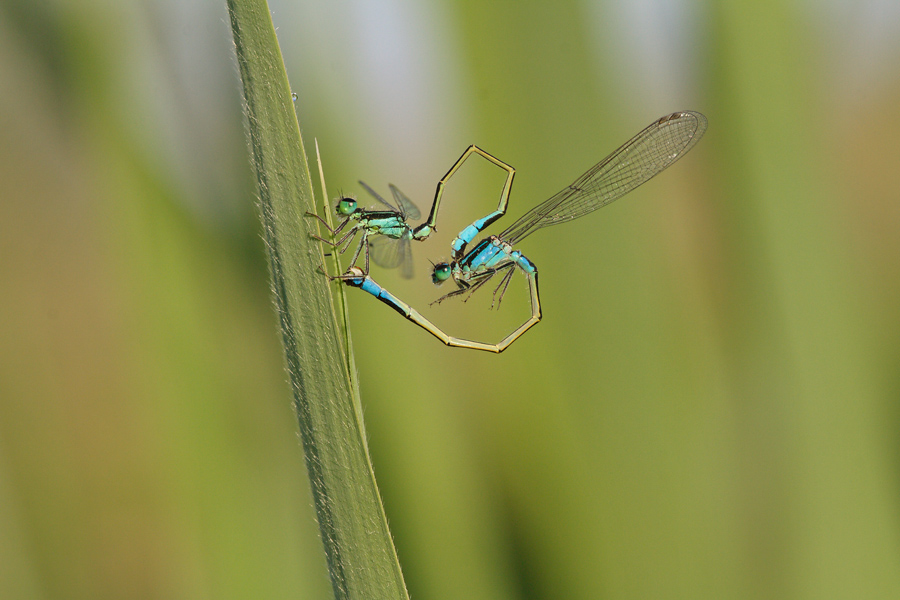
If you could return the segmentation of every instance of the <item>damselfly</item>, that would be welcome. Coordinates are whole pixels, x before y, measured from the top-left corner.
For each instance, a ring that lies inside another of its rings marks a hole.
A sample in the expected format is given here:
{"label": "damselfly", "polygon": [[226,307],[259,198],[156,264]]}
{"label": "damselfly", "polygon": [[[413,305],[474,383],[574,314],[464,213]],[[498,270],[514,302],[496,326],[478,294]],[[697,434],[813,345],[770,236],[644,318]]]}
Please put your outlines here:
{"label": "damselfly", "polygon": [[410,245],[411,239],[424,239],[430,232],[426,223],[414,229],[407,223],[407,219],[419,219],[421,214],[418,208],[393,184],[389,185],[397,206],[389,203],[361,180],[359,184],[388,210],[374,210],[360,208],[356,199],[348,196],[339,198],[333,205],[337,216],[344,219],[332,230],[324,219],[317,214],[308,212],[306,214],[319,220],[333,237],[340,235],[350,223],[355,223],[338,239],[328,240],[312,233],[313,237],[337,249],[343,254],[350,246],[358,232],[362,234],[350,264],[354,267],[361,252],[365,248],[365,273],[369,273],[369,262],[370,252],[375,263],[386,268],[395,268],[402,265],[401,273],[404,278],[411,278],[413,274]]}
{"label": "damselfly", "polygon": [[505,213],[513,170],[509,167],[510,179],[504,189],[498,209],[464,229],[452,243],[452,260],[434,265],[431,278],[436,285],[452,278],[458,289],[438,299],[437,303],[454,296],[473,293],[502,271],[503,277],[494,291],[495,301],[500,301],[515,271],[521,271],[529,283],[532,315],[526,321],[498,343],[492,344],[462,339],[449,336],[414,309],[391,294],[357,269],[347,275],[346,283],[370,293],[437,337],[447,345],[500,353],[541,319],[541,313],[536,266],[512,246],[539,229],[579,218],[618,199],[647,181],[675,162],[695,145],[706,130],[708,120],[700,113],[687,111],[673,113],[654,122],[561,191],[533,208],[500,234],[482,238],[468,253],[465,248],[478,234]]}

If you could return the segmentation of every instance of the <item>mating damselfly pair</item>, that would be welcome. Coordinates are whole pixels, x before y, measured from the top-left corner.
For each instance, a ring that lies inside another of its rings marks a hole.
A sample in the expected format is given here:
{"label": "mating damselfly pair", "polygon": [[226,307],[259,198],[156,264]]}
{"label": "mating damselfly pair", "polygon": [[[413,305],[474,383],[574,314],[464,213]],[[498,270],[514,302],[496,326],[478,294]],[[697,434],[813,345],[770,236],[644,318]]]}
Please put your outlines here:
{"label": "mating damselfly pair", "polygon": [[[513,246],[538,229],[577,219],[616,200],[649,180],[675,162],[695,145],[706,130],[708,120],[699,112],[685,111],[670,114],[655,121],[558,193],[534,207],[499,234],[484,237],[467,251],[467,246],[483,231],[506,213],[515,169],[475,146],[470,146],[438,183],[429,216],[425,223],[414,228],[407,223],[407,219],[417,219],[421,215],[413,203],[394,186],[389,186],[397,206],[392,205],[367,186],[361,183],[387,210],[360,209],[353,198],[340,198],[336,205],[336,213],[345,219],[331,231],[332,241],[313,236],[345,253],[358,233],[360,238],[349,268],[344,274],[330,277],[368,292],[448,345],[500,353],[541,319],[537,267]],[[494,291],[494,302],[500,302],[515,272],[521,272],[528,282],[532,315],[499,343],[491,344],[450,336],[413,308],[369,278],[369,254],[377,265],[389,268],[402,266],[404,277],[412,277],[410,243],[427,239],[434,230],[445,184],[472,154],[477,154],[508,172],[497,209],[463,229],[451,244],[451,260],[433,265],[431,279],[436,285],[452,279],[457,289],[437,299],[432,305],[452,297],[472,294],[498,274],[503,274]],[[365,269],[355,265],[363,250],[365,254]]]}

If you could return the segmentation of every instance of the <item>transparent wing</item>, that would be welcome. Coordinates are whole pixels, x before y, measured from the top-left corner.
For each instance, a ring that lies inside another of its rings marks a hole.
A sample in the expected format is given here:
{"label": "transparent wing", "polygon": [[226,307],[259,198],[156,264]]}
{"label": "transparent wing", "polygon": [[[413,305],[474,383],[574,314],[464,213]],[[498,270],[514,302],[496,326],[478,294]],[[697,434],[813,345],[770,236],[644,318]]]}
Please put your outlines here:
{"label": "transparent wing", "polygon": [[569,221],[581,217],[618,199],[647,181],[675,162],[695,145],[706,130],[708,120],[700,113],[687,111],[674,113],[659,119],[643,130],[560,192],[533,208],[500,234],[501,239],[513,244],[541,228]]}
{"label": "transparent wing", "polygon": [[413,278],[413,266],[410,239],[405,237],[398,239],[382,235],[370,235],[368,239],[370,256],[375,263],[382,267],[391,269],[402,265],[401,275],[405,278]]}
{"label": "transparent wing", "polygon": [[393,184],[389,184],[389,187],[397,204],[406,217],[413,220],[417,220],[421,218],[421,213],[414,203]]}
{"label": "transparent wing", "polygon": [[357,182],[371,195],[378,201],[389,208],[394,212],[399,214],[404,215],[403,211],[391,204],[382,197],[363,181]]}
{"label": "transparent wing", "polygon": [[412,279],[414,274],[414,269],[412,257],[411,242],[410,238],[402,238],[399,242],[401,257],[400,265],[401,269],[401,276],[406,279]]}

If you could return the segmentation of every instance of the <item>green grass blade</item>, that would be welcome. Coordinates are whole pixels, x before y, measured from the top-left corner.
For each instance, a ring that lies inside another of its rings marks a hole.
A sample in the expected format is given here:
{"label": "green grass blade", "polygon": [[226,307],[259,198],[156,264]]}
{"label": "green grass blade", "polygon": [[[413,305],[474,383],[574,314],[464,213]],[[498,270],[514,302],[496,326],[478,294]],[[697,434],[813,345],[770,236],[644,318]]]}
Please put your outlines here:
{"label": "green grass blade", "polygon": [[347,365],[327,280],[319,271],[322,253],[309,235],[312,225],[303,214],[314,207],[312,186],[285,71],[266,0],[227,0],[244,94],[252,159],[257,177],[260,211],[288,371],[326,557],[336,599],[408,598],[371,467],[359,411],[354,404]]}
{"label": "green grass blade", "polygon": [[[337,286],[336,305],[339,326],[346,354],[345,358],[354,396],[359,401],[358,381],[356,375],[356,369],[350,330],[348,305],[346,299],[345,286]],[[322,197],[322,204],[324,216],[329,228],[333,231],[335,227],[333,219],[333,210],[328,195],[322,162],[317,140],[315,141],[316,157]],[[340,253],[336,247],[334,250],[329,252],[331,273],[339,274],[344,272],[340,262]],[[323,263],[325,258],[323,253]]]}
{"label": "green grass blade", "polygon": [[[365,440],[365,432],[358,379],[349,321],[349,311],[346,299],[345,286],[337,286],[337,310],[338,320],[345,352],[345,360],[355,407],[357,411],[359,424]],[[333,212],[327,191],[322,163],[317,140],[315,144],[318,169],[322,194],[322,203],[326,221],[333,232],[335,226],[332,216]],[[331,260],[332,273],[343,273],[339,258],[340,253],[335,249],[329,253]]]}

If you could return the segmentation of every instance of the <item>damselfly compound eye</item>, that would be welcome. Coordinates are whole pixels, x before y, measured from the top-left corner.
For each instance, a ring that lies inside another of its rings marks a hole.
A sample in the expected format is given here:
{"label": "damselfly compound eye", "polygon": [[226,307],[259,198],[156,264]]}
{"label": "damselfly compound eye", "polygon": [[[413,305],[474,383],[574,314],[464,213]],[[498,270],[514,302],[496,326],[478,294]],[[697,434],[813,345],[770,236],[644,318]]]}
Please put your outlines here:
{"label": "damselfly compound eye", "polygon": [[347,216],[355,212],[357,208],[357,203],[355,199],[347,197],[349,198],[342,198],[338,201],[337,208],[337,212],[342,215]]}

